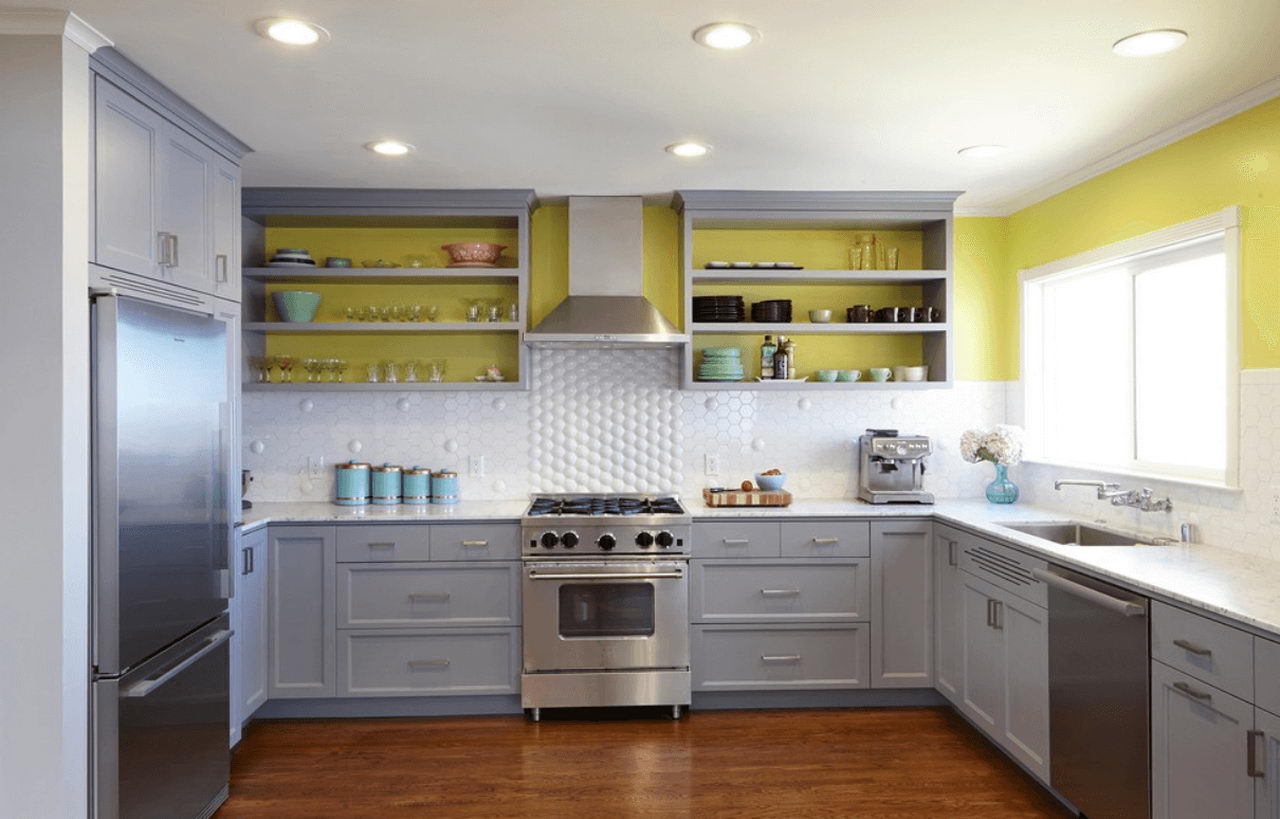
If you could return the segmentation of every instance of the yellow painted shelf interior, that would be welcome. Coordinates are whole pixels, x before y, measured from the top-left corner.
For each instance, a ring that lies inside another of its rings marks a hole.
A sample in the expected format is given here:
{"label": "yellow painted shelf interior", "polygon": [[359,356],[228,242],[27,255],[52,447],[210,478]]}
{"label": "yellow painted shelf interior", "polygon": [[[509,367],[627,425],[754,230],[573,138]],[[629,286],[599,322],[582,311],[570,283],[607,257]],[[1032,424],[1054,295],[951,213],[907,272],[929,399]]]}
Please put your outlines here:
{"label": "yellow painted shelf interior", "polygon": [[[921,269],[922,259],[922,234],[918,231],[857,230],[761,230],[695,229],[693,233],[693,261],[696,273],[708,261],[790,261],[810,269],[837,270],[850,268],[850,250],[858,234],[874,233],[878,244],[899,248],[899,270]],[[844,285],[810,284],[754,284],[700,283],[693,285],[693,295],[742,295],[749,320],[752,302],[776,299],[791,299],[794,323],[807,323],[810,309],[832,309],[832,323],[844,323],[848,306],[868,303],[874,307],[922,305],[923,293],[920,285],[874,284]],[[817,369],[862,369],[868,368],[923,364],[923,337],[915,334],[873,335],[792,335],[797,347],[797,376],[816,380]],[[708,347],[739,347],[748,379],[760,375],[760,347],[764,334],[694,334],[694,369],[701,363],[701,350]]]}
{"label": "yellow painted shelf interior", "polygon": [[[519,380],[519,340],[517,332],[482,332],[357,335],[309,333],[266,335],[266,353],[272,355],[346,359],[351,365],[345,379],[350,382],[366,381],[366,366],[374,362],[443,359],[447,360],[446,381],[469,382],[491,364],[499,366],[508,381]],[[427,267],[445,267],[448,255],[439,246],[454,241],[491,241],[508,244],[499,265],[515,267],[518,250],[515,229],[494,228],[318,228],[271,227],[266,230],[266,243],[269,253],[279,248],[305,248],[321,265],[327,256],[345,256],[358,266],[364,259],[385,259],[403,264],[407,254],[425,254],[428,258]],[[438,322],[463,322],[467,300],[501,301],[505,321],[506,307],[518,299],[517,283],[513,278],[509,284],[459,283],[370,284],[357,282],[291,284],[269,283],[266,289],[266,321],[280,321],[270,294],[278,290],[303,289],[322,294],[315,322],[344,322],[346,307],[410,305],[439,306]],[[295,371],[294,381],[300,380],[300,373]]]}

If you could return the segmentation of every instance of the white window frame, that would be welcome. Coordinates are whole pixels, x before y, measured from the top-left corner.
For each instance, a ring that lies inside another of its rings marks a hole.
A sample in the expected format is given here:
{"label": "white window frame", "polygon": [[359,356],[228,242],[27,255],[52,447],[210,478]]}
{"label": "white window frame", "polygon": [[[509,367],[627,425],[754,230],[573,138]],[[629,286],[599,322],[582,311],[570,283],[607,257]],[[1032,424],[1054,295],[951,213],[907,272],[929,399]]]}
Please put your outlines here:
{"label": "white window frame", "polygon": [[[1163,481],[1231,489],[1239,488],[1239,441],[1240,319],[1239,272],[1240,250],[1240,208],[1230,207],[1212,214],[1031,268],[1019,270],[1019,294],[1022,418],[1027,431],[1025,461],[1085,470],[1111,475],[1140,477]],[[1192,468],[1172,468],[1133,460],[1124,466],[1052,459],[1044,455],[1042,435],[1043,425],[1043,402],[1031,385],[1031,375],[1042,360],[1039,333],[1033,338],[1029,332],[1038,303],[1039,285],[1047,280],[1111,265],[1121,260],[1218,235],[1222,236],[1227,278],[1227,379],[1226,442],[1227,462],[1224,476]]]}

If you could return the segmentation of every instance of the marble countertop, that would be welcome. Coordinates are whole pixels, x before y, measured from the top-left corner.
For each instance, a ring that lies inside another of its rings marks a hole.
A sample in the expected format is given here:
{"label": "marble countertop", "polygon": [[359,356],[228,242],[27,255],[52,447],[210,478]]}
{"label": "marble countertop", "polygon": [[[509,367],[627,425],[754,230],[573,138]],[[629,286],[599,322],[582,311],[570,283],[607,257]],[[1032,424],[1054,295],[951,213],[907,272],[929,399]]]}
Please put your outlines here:
{"label": "marble countertop", "polygon": [[[1048,561],[1120,583],[1141,592],[1216,614],[1280,638],[1280,563],[1209,544],[1181,544],[1146,546],[1063,546],[1000,526],[1002,522],[1068,519],[1065,513],[1024,505],[997,506],[978,500],[942,500],[930,506],[874,505],[851,499],[798,500],[786,508],[708,508],[700,497],[683,498],[695,521],[725,518],[788,519],[835,518],[930,518],[1008,543]],[[245,532],[269,523],[349,523],[519,520],[528,504],[525,500],[462,501],[458,505],[341,507],[326,502],[258,503],[245,512]]]}

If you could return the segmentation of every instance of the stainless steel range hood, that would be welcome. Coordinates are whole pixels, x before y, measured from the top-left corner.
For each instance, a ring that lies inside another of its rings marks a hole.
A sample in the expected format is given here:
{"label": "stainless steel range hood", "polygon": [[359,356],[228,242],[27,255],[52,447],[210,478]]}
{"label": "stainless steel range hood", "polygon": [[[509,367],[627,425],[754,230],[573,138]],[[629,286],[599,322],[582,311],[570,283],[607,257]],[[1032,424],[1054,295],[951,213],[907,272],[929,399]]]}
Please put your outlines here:
{"label": "stainless steel range hood", "polygon": [[643,203],[641,197],[569,196],[569,296],[524,338],[531,346],[641,347],[669,347],[683,344],[688,340],[643,294]]}

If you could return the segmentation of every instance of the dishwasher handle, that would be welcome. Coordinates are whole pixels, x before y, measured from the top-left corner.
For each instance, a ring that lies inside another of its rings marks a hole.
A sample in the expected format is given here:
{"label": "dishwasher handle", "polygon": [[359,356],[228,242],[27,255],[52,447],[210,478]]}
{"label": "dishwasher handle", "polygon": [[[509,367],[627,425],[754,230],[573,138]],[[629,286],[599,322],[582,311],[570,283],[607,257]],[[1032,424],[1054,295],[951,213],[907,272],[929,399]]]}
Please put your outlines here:
{"label": "dishwasher handle", "polygon": [[1138,617],[1146,615],[1146,607],[1142,604],[1117,598],[1043,569],[1032,569],[1032,576],[1049,586],[1081,598],[1127,617]]}

